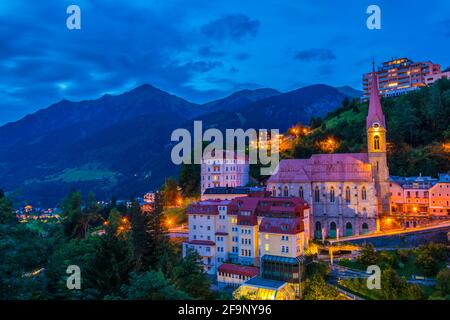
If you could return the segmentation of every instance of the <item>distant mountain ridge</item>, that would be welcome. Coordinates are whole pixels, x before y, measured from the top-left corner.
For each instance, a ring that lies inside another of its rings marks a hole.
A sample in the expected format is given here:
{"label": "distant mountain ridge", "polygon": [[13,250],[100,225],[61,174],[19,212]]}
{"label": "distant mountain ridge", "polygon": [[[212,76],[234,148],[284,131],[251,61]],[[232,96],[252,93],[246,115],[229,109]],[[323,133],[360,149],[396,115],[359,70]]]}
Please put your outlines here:
{"label": "distant mountain ridge", "polygon": [[338,107],[345,96],[335,88],[325,85],[314,85],[284,93],[268,88],[238,91],[224,98],[201,105],[193,103],[149,85],[143,85],[119,95],[105,95],[97,99],[78,102],[63,100],[14,122],[0,127],[0,188],[17,195],[19,201],[27,200],[44,205],[54,205],[74,187],[85,192],[94,191],[99,199],[107,199],[114,195],[123,198],[139,195],[143,192],[160,186],[166,177],[177,175],[178,168],[170,161],[170,151],[174,143],[170,141],[171,132],[177,128],[191,128],[195,119],[203,120],[204,127],[229,128],[263,128],[284,130],[296,122],[308,123],[311,116],[322,116]]}
{"label": "distant mountain ridge", "polygon": [[252,103],[263,99],[281,94],[280,92],[274,89],[268,88],[263,88],[259,89],[251,90],[247,89],[238,91],[224,98],[209,102],[201,106],[206,109],[206,112],[212,112],[222,110],[235,111],[243,107]]}
{"label": "distant mountain ridge", "polygon": [[337,90],[343,94],[351,98],[361,98],[363,94],[363,91],[357,90],[349,86],[343,86],[339,87],[336,87]]}

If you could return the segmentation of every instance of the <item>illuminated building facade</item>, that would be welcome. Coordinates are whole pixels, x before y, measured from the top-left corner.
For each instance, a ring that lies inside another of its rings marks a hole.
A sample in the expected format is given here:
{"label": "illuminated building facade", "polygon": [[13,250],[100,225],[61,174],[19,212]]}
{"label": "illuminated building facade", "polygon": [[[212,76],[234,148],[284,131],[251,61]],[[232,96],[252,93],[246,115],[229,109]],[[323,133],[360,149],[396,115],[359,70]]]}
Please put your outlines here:
{"label": "illuminated building facade", "polygon": [[392,213],[400,223],[402,227],[409,228],[444,220],[450,219],[450,173],[445,174],[440,174],[438,179],[427,177],[391,177],[390,186],[390,197]]}
{"label": "illuminated building facade", "polygon": [[[230,200],[206,200],[190,205],[187,210],[189,222],[189,240],[183,244],[183,255],[187,254],[188,249],[196,250],[202,258],[206,273],[217,274],[222,286],[229,284],[233,286],[247,280],[250,271],[254,273],[255,269],[264,263],[263,273],[268,275],[283,270],[283,278],[278,277],[276,280],[288,281],[298,277],[298,259],[304,252],[307,247],[310,236],[310,217],[308,204],[300,198],[291,198],[271,197],[268,192],[258,192]],[[243,268],[248,266],[253,268]]]}
{"label": "illuminated building facade", "polygon": [[226,151],[223,156],[218,159],[212,158],[203,159],[201,166],[201,194],[203,195],[206,189],[218,187],[238,187],[245,186],[249,180],[249,164],[247,156],[239,157],[238,153]]}
{"label": "illuminated building facade", "polygon": [[229,250],[228,243],[228,226],[227,207],[230,201],[222,200],[207,200],[192,204],[187,208],[189,231],[188,241],[183,243],[183,257],[187,254],[188,250],[196,250],[202,258],[206,273],[214,275],[217,271],[217,267],[227,259],[227,254]]}
{"label": "illuminated building facade", "polygon": [[[399,59],[393,59],[387,62],[383,62],[381,67],[379,67],[377,71],[379,92],[381,96],[387,96],[385,97],[401,95],[428,85],[447,75],[445,74],[441,74],[441,69],[439,64],[435,64],[429,61],[423,62],[414,62],[407,58],[401,58]],[[363,89],[364,93],[363,98],[369,98],[373,84],[372,72],[363,75]]]}

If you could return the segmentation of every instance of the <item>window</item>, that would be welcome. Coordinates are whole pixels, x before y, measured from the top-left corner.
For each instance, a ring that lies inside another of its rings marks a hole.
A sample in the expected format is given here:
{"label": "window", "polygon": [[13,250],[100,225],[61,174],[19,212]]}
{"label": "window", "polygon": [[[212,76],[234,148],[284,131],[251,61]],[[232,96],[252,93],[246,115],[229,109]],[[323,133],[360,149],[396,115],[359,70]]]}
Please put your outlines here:
{"label": "window", "polygon": [[276,188],[274,185],[272,188],[272,196],[274,196],[275,198],[276,194]]}
{"label": "window", "polygon": [[288,187],[286,186],[284,186],[284,195],[283,193],[284,197],[288,197]]}
{"label": "window", "polygon": [[269,251],[269,244],[265,244],[265,250],[266,252]]}
{"label": "window", "polygon": [[367,223],[363,223],[362,226],[362,234],[368,233],[369,229],[368,231],[368,225]]}
{"label": "window", "polygon": [[321,239],[322,237],[322,227],[320,222],[316,222],[315,225],[315,233],[314,235],[315,239]]}
{"label": "window", "polygon": [[345,192],[345,199],[346,203],[350,203],[351,198],[351,194],[350,187],[347,186]]}
{"label": "window", "polygon": [[380,137],[377,135],[375,135],[374,138],[374,150],[380,150]]}
{"label": "window", "polygon": [[316,185],[314,192],[314,200],[315,202],[319,202],[320,200],[320,191],[318,187]]}
{"label": "window", "polygon": [[300,186],[299,191],[299,197],[303,199],[304,199],[304,191],[302,186]]}
{"label": "window", "polygon": [[366,189],[367,188],[363,187],[362,188],[361,194],[362,200],[366,200],[367,198],[367,194]]}
{"label": "window", "polygon": [[330,192],[330,202],[333,203],[335,202],[335,192],[334,187],[331,187]]}
{"label": "window", "polygon": [[336,238],[336,230],[337,232],[336,224],[335,222],[331,222],[330,225],[330,230],[329,234],[330,238]]}
{"label": "window", "polygon": [[352,236],[353,232],[352,228],[352,224],[349,222],[347,222],[346,225],[345,232],[345,236]]}

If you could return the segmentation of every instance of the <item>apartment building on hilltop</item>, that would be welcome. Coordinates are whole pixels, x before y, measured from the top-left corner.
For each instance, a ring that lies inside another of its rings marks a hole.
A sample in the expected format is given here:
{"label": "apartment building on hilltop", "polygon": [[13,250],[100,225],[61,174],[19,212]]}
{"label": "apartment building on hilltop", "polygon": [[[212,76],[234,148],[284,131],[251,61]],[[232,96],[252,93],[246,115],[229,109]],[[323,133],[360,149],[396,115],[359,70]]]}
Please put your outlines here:
{"label": "apartment building on hilltop", "polygon": [[[440,64],[435,64],[430,61],[419,62],[415,62],[407,58],[399,58],[381,63],[383,64],[377,69],[379,94],[385,97],[398,96],[431,84],[444,77],[450,78],[450,72],[441,72],[441,68]],[[363,75],[363,99],[367,99],[369,98],[373,83],[372,72],[370,72]]]}

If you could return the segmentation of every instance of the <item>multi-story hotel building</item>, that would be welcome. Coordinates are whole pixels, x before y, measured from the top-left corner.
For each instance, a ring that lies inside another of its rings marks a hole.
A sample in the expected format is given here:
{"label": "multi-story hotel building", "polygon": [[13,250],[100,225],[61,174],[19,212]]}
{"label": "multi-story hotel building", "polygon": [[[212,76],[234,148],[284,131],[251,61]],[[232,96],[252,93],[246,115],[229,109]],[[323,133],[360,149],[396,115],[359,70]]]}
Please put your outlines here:
{"label": "multi-story hotel building", "polygon": [[[439,64],[435,64],[429,61],[423,62],[414,62],[407,58],[402,58],[398,59],[393,59],[389,61],[383,62],[381,67],[379,67],[377,72],[378,80],[377,84],[379,88],[380,95],[385,97],[401,95],[428,85],[447,75],[447,73],[442,74],[441,69]],[[363,98],[365,99],[369,98],[373,84],[372,72],[363,75],[363,89],[364,93]]]}
{"label": "multi-story hotel building", "polygon": [[241,157],[236,153],[228,151],[224,151],[222,157],[218,158],[211,157],[209,158],[203,159],[201,166],[201,194],[203,195],[206,189],[217,187],[239,187],[244,186],[248,183],[249,173],[249,164],[247,156],[243,156]]}
{"label": "multi-story hotel building", "polygon": [[209,274],[216,274],[217,267],[226,260],[229,249],[227,207],[230,201],[224,200],[206,200],[192,204],[187,208],[189,231],[188,241],[183,244],[183,256],[185,256],[188,249],[196,250],[202,258],[205,270]]}
{"label": "multi-story hotel building", "polygon": [[[246,266],[260,266],[263,262],[267,274],[275,271],[271,270],[280,264],[277,257],[283,258],[284,268],[294,269],[298,264],[297,257],[301,256],[307,247],[310,236],[310,222],[309,207],[305,200],[298,198],[271,197],[268,192],[262,192],[230,200],[206,200],[190,205],[187,210],[189,222],[189,240],[183,244],[183,255],[186,255],[188,249],[196,250],[202,258],[206,273],[215,274],[219,271],[224,272],[231,278],[244,280],[241,269],[236,269],[236,275],[229,271],[234,269],[230,266],[218,269],[224,262]],[[242,277],[237,277],[240,271]]]}

